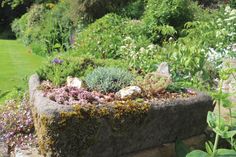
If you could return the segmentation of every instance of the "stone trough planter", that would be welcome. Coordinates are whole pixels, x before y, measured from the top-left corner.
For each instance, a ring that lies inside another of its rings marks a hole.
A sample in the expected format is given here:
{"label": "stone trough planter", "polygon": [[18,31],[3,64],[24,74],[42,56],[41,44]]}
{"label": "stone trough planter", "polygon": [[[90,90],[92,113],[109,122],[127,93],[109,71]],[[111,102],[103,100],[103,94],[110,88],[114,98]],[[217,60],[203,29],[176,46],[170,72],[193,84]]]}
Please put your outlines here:
{"label": "stone trough planter", "polygon": [[29,84],[30,95],[36,131],[39,143],[40,151],[44,156],[77,157],[120,157],[127,156],[128,154],[150,149],[156,147],[161,146],[162,144],[174,142],[177,138],[181,139],[185,139],[202,134],[207,126],[206,119],[208,111],[212,111],[214,107],[211,97],[200,92],[195,96],[167,101],[161,102],[150,102],[150,104],[142,104],[135,102],[127,101],[127,104],[118,104],[114,107],[103,107],[105,106],[90,107],[82,109],[80,107],[60,105],[43,96],[43,92],[38,89],[40,81],[37,75],[33,75],[30,79]]}

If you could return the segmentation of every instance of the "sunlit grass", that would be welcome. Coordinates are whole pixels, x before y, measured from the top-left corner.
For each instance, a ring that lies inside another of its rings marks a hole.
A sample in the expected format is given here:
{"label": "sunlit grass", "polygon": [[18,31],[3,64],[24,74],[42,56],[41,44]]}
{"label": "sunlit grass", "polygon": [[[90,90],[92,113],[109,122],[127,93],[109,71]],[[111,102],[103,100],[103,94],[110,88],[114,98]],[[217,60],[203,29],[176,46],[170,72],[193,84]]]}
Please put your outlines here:
{"label": "sunlit grass", "polygon": [[23,44],[17,41],[13,40],[0,40],[0,102],[2,97],[9,91],[14,88],[26,88],[27,79],[30,74],[34,73],[37,68],[39,67],[43,60],[43,57],[42,57],[32,54],[30,50],[26,48]]}

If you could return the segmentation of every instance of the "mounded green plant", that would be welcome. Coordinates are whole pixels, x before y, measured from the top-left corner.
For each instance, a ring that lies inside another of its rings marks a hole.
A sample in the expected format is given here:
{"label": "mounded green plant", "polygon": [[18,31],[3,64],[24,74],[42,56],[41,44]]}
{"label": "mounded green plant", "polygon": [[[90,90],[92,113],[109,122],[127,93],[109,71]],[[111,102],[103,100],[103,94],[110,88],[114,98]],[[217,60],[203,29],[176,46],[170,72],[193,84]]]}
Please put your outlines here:
{"label": "mounded green plant", "polygon": [[121,89],[131,84],[131,82],[133,79],[133,75],[129,72],[125,70],[119,68],[107,67],[100,67],[96,69],[90,74],[86,76],[85,80],[86,82],[88,87],[92,90],[94,90],[106,93],[112,92],[116,92]]}
{"label": "mounded green plant", "polygon": [[[235,112],[232,111],[235,106],[231,100],[230,101],[230,97],[235,96],[235,92],[231,94],[223,92],[223,81],[226,81],[230,76],[235,74],[236,70],[232,68],[228,68],[226,69],[221,71],[220,74],[219,89],[215,92],[213,92],[212,97],[214,98],[217,109],[218,108],[217,113],[213,112],[209,112],[207,117],[207,121],[209,126],[213,131],[216,134],[214,144],[210,141],[206,142],[205,146],[206,148],[206,152],[199,150],[195,150],[189,153],[186,157],[220,157],[227,156],[232,157],[236,156],[236,138],[235,140],[236,132],[235,116]],[[230,144],[231,148],[232,149],[219,148],[219,142],[220,138],[225,140]],[[222,113],[222,108],[224,108],[228,110],[229,119],[227,120],[221,115]]]}
{"label": "mounded green plant", "polygon": [[83,78],[94,70],[95,68],[109,66],[109,67],[114,66],[121,68],[127,68],[128,66],[126,62],[122,60],[118,60],[108,59],[104,60],[100,59],[97,59],[93,57],[85,56],[75,56],[70,53],[54,57],[50,57],[47,61],[37,72],[40,77],[41,80],[48,80],[52,82],[55,85],[59,86],[65,83],[68,76],[77,77]]}
{"label": "mounded green plant", "polygon": [[135,40],[137,44],[137,48],[139,48],[144,45],[147,45],[147,43],[150,43],[146,37],[143,32],[145,30],[141,27],[143,27],[143,23],[140,21],[134,21],[122,18],[122,17],[112,13],[113,14],[108,14],[103,17],[95,22],[88,26],[85,30],[78,34],[77,39],[77,48],[76,52],[79,54],[87,54],[95,56],[99,58],[114,58],[116,59],[121,57],[121,54],[119,54],[118,50],[122,45],[123,40],[126,36],[130,36],[131,37]]}

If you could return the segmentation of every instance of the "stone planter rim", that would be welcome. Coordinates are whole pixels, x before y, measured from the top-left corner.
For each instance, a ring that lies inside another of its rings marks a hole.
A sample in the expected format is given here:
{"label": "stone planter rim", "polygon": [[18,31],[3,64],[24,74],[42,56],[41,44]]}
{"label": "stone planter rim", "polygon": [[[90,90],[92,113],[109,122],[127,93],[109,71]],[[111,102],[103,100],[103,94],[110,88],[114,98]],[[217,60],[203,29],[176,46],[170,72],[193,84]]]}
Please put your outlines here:
{"label": "stone planter rim", "polygon": [[[50,98],[45,97],[43,91],[38,89],[38,86],[39,88],[41,82],[38,75],[36,74],[35,74],[30,77],[29,83],[30,99],[35,99],[35,95],[38,98],[41,103],[39,104],[46,104],[48,105],[44,105],[34,106],[37,108],[38,112],[44,114],[48,115],[57,113],[62,112],[68,112],[73,110],[73,106],[75,105],[66,105],[60,104],[56,102],[49,99]],[[201,92],[196,92],[196,95],[185,98],[180,98],[172,99],[165,101],[159,102],[161,101],[150,101],[149,103],[151,108],[155,110],[162,108],[170,107],[172,106],[176,106],[176,104],[181,105],[190,105],[193,103],[197,101],[203,101],[207,99],[211,99],[210,96],[205,93]]]}

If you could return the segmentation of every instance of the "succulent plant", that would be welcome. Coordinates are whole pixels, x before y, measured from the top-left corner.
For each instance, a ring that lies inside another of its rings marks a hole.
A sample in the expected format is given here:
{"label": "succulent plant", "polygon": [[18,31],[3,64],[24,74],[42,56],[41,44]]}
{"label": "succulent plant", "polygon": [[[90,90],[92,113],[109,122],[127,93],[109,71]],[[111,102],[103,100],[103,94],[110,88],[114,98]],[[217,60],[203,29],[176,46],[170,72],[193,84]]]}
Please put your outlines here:
{"label": "succulent plant", "polygon": [[171,82],[171,78],[167,76],[158,74],[157,72],[152,72],[154,73],[150,73],[145,76],[142,80],[137,81],[137,84],[140,86],[147,96],[154,96],[163,91],[169,86]]}
{"label": "succulent plant", "polygon": [[0,107],[0,141],[3,141],[8,147],[8,152],[13,150],[15,146],[19,147],[22,147],[26,145],[36,145],[36,137],[34,133],[34,126],[32,114],[29,103],[28,97],[25,96],[22,101],[11,100],[7,101],[4,105]]}

